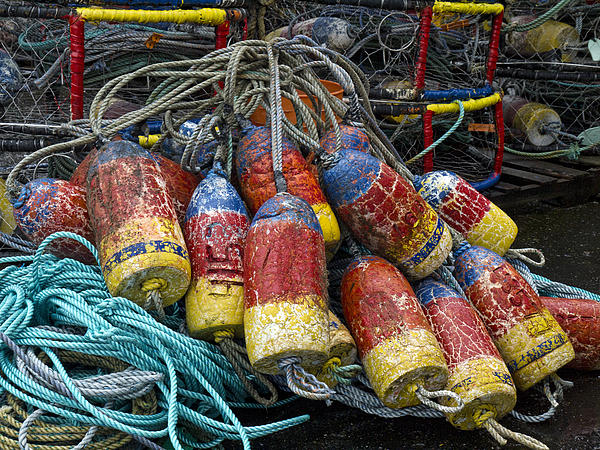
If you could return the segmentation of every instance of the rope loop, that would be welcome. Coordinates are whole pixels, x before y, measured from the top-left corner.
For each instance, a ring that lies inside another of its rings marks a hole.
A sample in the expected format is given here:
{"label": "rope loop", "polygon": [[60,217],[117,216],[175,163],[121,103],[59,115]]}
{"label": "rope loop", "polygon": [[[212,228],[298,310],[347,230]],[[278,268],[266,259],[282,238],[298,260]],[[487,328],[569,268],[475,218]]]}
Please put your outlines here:
{"label": "rope loop", "polygon": [[[504,257],[509,258],[517,259],[531,266],[538,267],[543,267],[546,261],[543,253],[541,250],[534,248],[523,248],[521,249],[509,249],[506,253]],[[527,256],[527,254],[537,255],[538,259],[537,261]]]}
{"label": "rope loop", "polygon": [[529,448],[536,450],[550,450],[547,446],[541,442],[531,437],[524,434],[512,431],[498,423],[494,418],[491,418],[482,424],[486,429],[501,445],[505,445],[507,442],[507,437]]}
{"label": "rope loop", "polygon": [[[423,404],[431,408],[447,414],[453,414],[461,411],[464,407],[464,400],[457,394],[448,390],[429,391],[422,386],[418,385],[415,394]],[[431,400],[432,398],[449,397],[456,401],[457,406],[445,406]]]}
{"label": "rope loop", "polygon": [[326,384],[316,379],[314,375],[307,373],[300,365],[301,359],[297,357],[287,357],[278,361],[278,366],[285,376],[287,384],[290,390],[297,395],[313,400],[328,400],[336,392],[329,388]]}

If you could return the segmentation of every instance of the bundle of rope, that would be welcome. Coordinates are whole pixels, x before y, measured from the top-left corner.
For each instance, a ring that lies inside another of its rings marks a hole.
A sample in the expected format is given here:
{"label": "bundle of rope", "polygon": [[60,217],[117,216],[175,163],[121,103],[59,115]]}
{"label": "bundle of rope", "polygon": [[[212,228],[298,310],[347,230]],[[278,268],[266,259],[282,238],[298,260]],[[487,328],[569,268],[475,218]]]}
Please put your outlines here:
{"label": "bundle of rope", "polygon": [[[2,258],[0,264],[13,264],[0,271],[0,338],[3,342],[0,355],[0,387],[8,394],[10,403],[1,412],[5,439],[13,439],[18,426],[17,438],[20,443],[42,439],[59,428],[76,441],[86,429],[77,448],[83,448],[87,442],[101,443],[107,448],[130,435],[151,448],[160,448],[149,440],[168,436],[177,450],[184,444],[207,449],[225,439],[241,440],[245,448],[249,448],[249,440],[306,421],[309,416],[300,416],[272,424],[244,427],[232,411],[232,407],[254,407],[256,403],[245,403],[248,395],[227,359],[212,344],[190,338],[155,321],[147,312],[127,299],[110,297],[99,268],[45,254],[44,250],[54,238],[72,238],[84,244],[97,257],[95,247],[77,235],[61,231],[44,241],[34,255]],[[19,401],[26,403],[33,411],[24,415]],[[54,439],[63,441],[64,436],[55,435]]]}

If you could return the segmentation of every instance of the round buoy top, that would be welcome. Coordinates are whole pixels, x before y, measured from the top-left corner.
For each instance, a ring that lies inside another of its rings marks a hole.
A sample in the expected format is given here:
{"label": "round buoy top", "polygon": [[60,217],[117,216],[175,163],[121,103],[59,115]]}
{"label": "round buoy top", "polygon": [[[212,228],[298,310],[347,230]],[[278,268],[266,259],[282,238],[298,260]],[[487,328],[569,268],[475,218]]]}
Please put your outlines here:
{"label": "round buoy top", "polygon": [[251,224],[251,228],[258,226],[258,224],[267,221],[273,224],[278,222],[293,223],[299,222],[322,235],[322,230],[314,211],[306,201],[300,198],[286,192],[282,192],[267,200],[258,210]]}
{"label": "round buoy top", "polygon": [[[346,150],[350,149],[368,153],[369,151],[370,142],[366,133],[361,129],[357,127],[349,125],[340,124],[339,127],[340,128],[342,149]],[[331,153],[335,151],[336,134],[335,130],[331,129],[320,139],[320,144],[326,152]]]}
{"label": "round buoy top", "polygon": [[488,249],[478,246],[465,246],[464,251],[457,256],[455,252],[456,259],[455,264],[454,275],[462,288],[465,289],[475,283],[485,271],[491,270],[505,263],[504,259],[496,253]]}
{"label": "round buoy top", "polygon": [[442,171],[435,171],[429,172],[420,176],[416,176],[413,181],[413,185],[420,195],[435,209],[439,207],[447,196],[452,192],[460,181],[460,177],[453,172],[444,170]]}
{"label": "round buoy top", "polygon": [[97,157],[90,167],[89,171],[96,170],[98,165],[102,165],[114,160],[131,157],[151,159],[156,162],[156,160],[149,151],[138,144],[127,140],[122,140],[118,141],[111,141],[104,145],[100,150]]}
{"label": "round buoy top", "polygon": [[41,178],[30,181],[22,187],[18,198],[14,201],[13,205],[14,209],[19,209],[23,207],[32,194],[43,195],[42,201],[47,201],[45,200],[56,195],[61,184],[68,184],[68,181],[52,178]]}
{"label": "round buoy top", "polygon": [[205,179],[200,182],[195,190],[186,212],[185,220],[186,222],[195,216],[217,211],[229,211],[236,212],[245,216],[249,219],[249,215],[246,206],[238,193],[231,183],[227,180],[226,176],[222,169],[218,168],[213,168],[208,174]]}
{"label": "round buoy top", "polygon": [[439,298],[461,298],[461,295],[453,289],[444,283],[436,280],[431,277],[427,277],[419,284],[415,292],[417,297],[423,306],[427,306],[432,301]]}
{"label": "round buoy top", "polygon": [[330,203],[336,208],[353,203],[369,190],[381,171],[382,163],[376,158],[370,154],[354,150],[341,150],[337,153],[342,157],[333,167],[327,168],[323,171],[322,175]]}
{"label": "round buoy top", "polygon": [[366,266],[372,263],[381,263],[386,265],[391,264],[386,260],[378,256],[368,255],[360,255],[362,256],[355,257],[346,268],[345,273],[347,273],[358,268],[362,265]]}

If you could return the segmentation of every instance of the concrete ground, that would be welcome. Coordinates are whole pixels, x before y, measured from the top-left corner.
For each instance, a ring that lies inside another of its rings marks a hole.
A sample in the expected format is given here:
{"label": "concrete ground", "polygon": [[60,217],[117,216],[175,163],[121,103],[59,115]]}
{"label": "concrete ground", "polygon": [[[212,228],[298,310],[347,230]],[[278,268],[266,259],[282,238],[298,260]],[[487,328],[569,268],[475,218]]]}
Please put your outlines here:
{"label": "concrete ground", "polygon": [[[305,424],[253,441],[253,448],[364,449],[435,449],[488,449],[501,448],[485,431],[458,431],[443,419],[422,419],[410,417],[394,419],[382,419],[336,403],[328,407],[322,402],[300,400],[283,408],[248,412],[236,411],[244,424],[261,424],[308,413],[312,419]],[[551,279],[600,293],[600,203],[594,202],[572,208],[532,207],[527,210],[510,214],[521,230],[513,248],[538,247],[546,254],[547,267],[534,271]],[[589,373],[561,370],[559,376],[575,383],[574,387],[566,391],[564,399],[554,417],[544,423],[526,424],[508,416],[500,422],[512,430],[525,433],[542,441],[552,449],[600,449],[600,372]],[[538,392],[520,393],[516,409],[522,413],[538,414],[544,412],[548,405]],[[509,443],[504,449],[522,448],[517,443]],[[239,448],[238,444],[228,443],[225,448]]]}

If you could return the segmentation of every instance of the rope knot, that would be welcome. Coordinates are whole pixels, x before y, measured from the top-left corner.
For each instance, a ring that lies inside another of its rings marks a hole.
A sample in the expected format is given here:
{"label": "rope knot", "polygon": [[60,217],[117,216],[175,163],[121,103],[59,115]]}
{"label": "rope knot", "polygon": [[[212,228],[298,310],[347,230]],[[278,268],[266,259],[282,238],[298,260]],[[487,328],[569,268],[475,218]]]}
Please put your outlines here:
{"label": "rope knot", "polygon": [[339,368],[341,365],[341,359],[338,357],[332,357],[325,363],[323,367],[323,371],[332,373],[336,373]]}
{"label": "rope knot", "polygon": [[572,143],[566,153],[567,158],[570,160],[578,160],[582,150],[581,149],[579,145],[579,143],[575,142],[576,143]]}
{"label": "rope knot", "polygon": [[141,288],[144,292],[156,291],[160,291],[166,288],[168,284],[164,279],[160,278],[153,278],[145,280]]}
{"label": "rope knot", "polygon": [[213,335],[214,335],[215,342],[218,344],[220,343],[226,339],[233,339],[235,335],[236,334],[232,331],[234,330],[227,329],[225,330],[221,330],[215,331]]}

